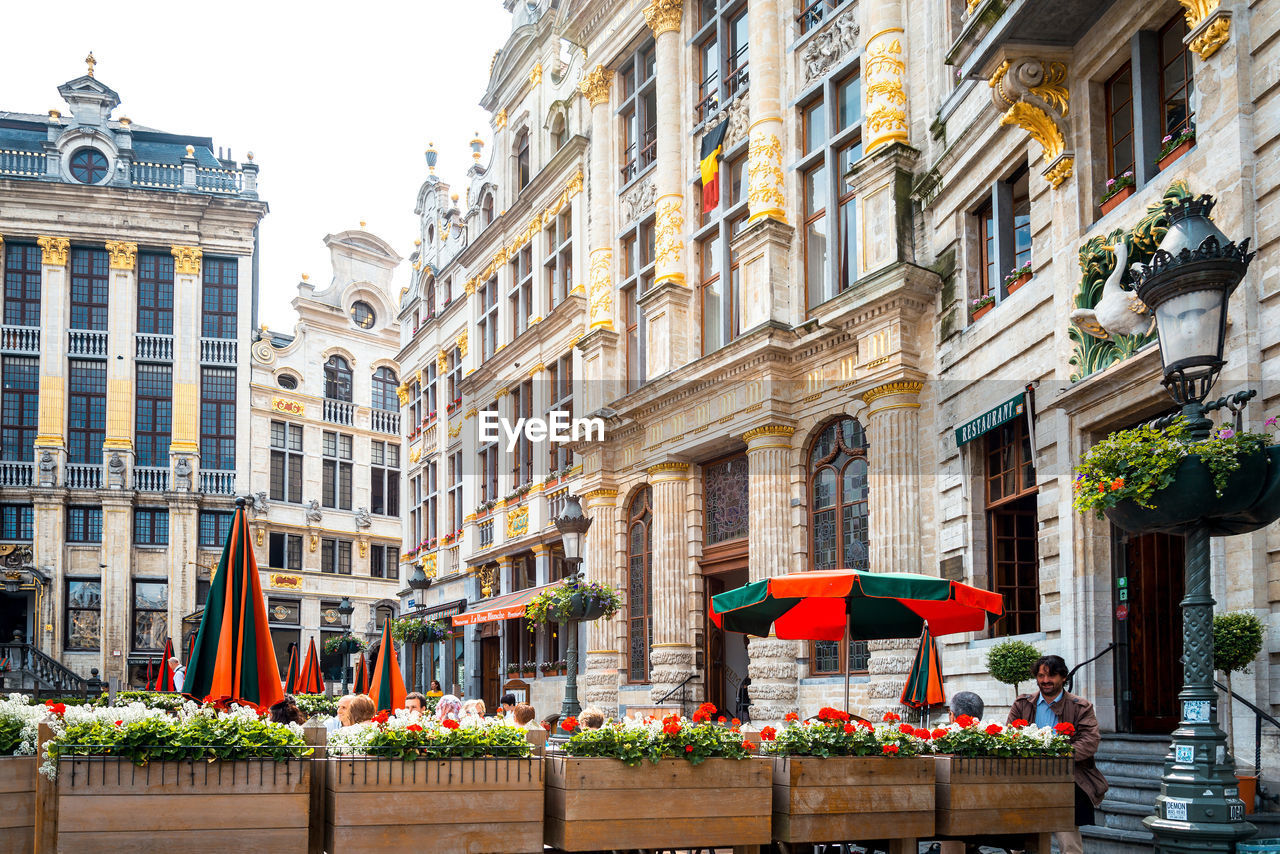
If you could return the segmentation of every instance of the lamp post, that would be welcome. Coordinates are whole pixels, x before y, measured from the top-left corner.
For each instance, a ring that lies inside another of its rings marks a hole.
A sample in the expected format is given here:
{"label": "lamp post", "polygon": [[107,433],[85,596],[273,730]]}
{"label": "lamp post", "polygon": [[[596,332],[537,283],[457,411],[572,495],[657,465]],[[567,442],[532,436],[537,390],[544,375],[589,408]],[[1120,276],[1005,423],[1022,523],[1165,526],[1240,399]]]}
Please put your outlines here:
{"label": "lamp post", "polygon": [[[593,521],[584,515],[578,495],[567,495],[561,514],[554,521],[556,528],[560,532],[570,575],[580,578],[582,559],[582,543]],[[567,622],[568,639],[566,652],[567,664],[567,675],[560,722],[582,711],[577,698],[578,648],[578,619],[571,618]]]}
{"label": "lamp post", "polygon": [[344,596],[336,610],[340,615],[344,632],[344,638],[340,645],[342,664],[342,695],[345,696],[349,690],[349,659],[350,651],[345,636],[350,635],[350,618],[354,611],[354,607],[348,597]]}
{"label": "lamp post", "polygon": [[[1165,765],[1155,813],[1143,821],[1157,839],[1157,851],[1184,854],[1234,851],[1236,841],[1251,836],[1257,830],[1243,818],[1244,806],[1238,795],[1231,748],[1218,724],[1217,694],[1213,682],[1213,598],[1210,591],[1209,520],[1203,518],[1186,525],[1185,594],[1182,601],[1184,682],[1179,695],[1180,718]],[[1247,239],[1236,246],[1208,218],[1215,201],[1207,195],[1164,205],[1170,225],[1150,264],[1134,272],[1138,297],[1155,313],[1166,389],[1181,408],[1193,440],[1207,439],[1213,429],[1204,402],[1225,363],[1223,358],[1228,302],[1252,259]]]}
{"label": "lamp post", "polygon": [[[432,585],[432,579],[426,575],[422,566],[415,562],[408,578],[408,585],[415,592],[415,596],[419,596]],[[425,689],[425,652],[423,643],[415,644],[414,679],[417,689]],[[420,609],[424,604],[419,601],[417,605]]]}

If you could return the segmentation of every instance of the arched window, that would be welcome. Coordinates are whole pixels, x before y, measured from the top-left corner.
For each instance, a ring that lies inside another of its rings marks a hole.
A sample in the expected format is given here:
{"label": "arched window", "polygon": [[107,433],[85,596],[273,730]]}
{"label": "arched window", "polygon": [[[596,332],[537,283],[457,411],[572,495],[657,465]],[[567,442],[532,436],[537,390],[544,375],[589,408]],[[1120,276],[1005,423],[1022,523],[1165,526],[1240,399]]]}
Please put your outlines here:
{"label": "arched window", "polygon": [[428,246],[434,246],[435,232],[434,225],[429,225],[427,232],[427,242]]}
{"label": "arched window", "polygon": [[380,367],[373,375],[372,382],[372,406],[376,409],[391,411],[399,411],[399,402],[397,392],[398,380],[394,371],[390,367]]}
{"label": "arched window", "polygon": [[346,359],[338,355],[332,355],[324,365],[325,383],[325,398],[345,402],[352,402],[352,374],[349,364]]}
{"label": "arched window", "polygon": [[530,163],[530,135],[527,129],[523,129],[517,138],[516,147],[516,170],[517,188],[522,189],[528,185],[531,176]]}
{"label": "arched window", "polygon": [[[811,569],[869,569],[867,440],[862,426],[856,419],[844,418],[832,422],[819,434],[810,451],[809,470]],[[851,641],[847,650],[842,650],[840,642],[814,642],[811,651],[811,673],[843,673],[847,664],[853,672],[866,671],[868,651],[865,642]]]}
{"label": "arched window", "polygon": [[492,193],[487,192],[482,196],[481,209],[481,223],[482,227],[486,227],[493,222],[494,216],[494,205]]}
{"label": "arched window", "polygon": [[557,151],[567,143],[569,136],[566,116],[562,113],[558,113],[552,120],[551,127],[551,137],[554,145],[554,149]]}
{"label": "arched window", "polygon": [[652,645],[652,493],[650,487],[646,486],[634,496],[627,509],[628,577],[627,581],[628,625],[628,679],[632,682],[646,682],[649,677],[649,651]]}

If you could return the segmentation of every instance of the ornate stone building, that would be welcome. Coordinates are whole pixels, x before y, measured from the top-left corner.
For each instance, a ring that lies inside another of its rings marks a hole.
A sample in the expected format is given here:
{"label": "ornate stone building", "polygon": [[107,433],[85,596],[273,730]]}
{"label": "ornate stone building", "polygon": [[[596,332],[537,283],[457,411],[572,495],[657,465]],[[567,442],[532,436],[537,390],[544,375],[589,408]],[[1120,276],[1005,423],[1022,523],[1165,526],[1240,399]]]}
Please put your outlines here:
{"label": "ornate stone building", "polygon": [[[69,114],[0,113],[0,224],[4,311],[0,351],[3,420],[0,468],[0,543],[19,558],[8,571],[0,612],[0,633],[7,640],[15,635],[85,677],[95,668],[105,677],[140,684],[148,661],[157,661],[170,633],[178,644],[185,619],[200,607],[230,519],[234,495],[249,482],[250,446],[246,418],[250,373],[243,365],[255,310],[257,226],[268,207],[257,198],[257,164],[234,161],[206,137],[161,132],[116,114],[121,97],[95,76],[93,55],[88,56],[88,73],[57,87]],[[17,670],[39,658],[14,651],[10,664]]]}
{"label": "ornate stone building", "polygon": [[355,610],[349,624],[351,631],[372,641],[386,619],[399,611],[402,518],[405,513],[401,432],[398,301],[393,278],[402,259],[386,242],[363,230],[326,235],[334,271],[329,285],[319,292],[304,274],[292,304],[299,317],[292,335],[261,328],[252,347],[250,406],[252,525],[277,658],[282,671],[287,667],[290,645],[316,641],[326,680],[341,682],[342,657],[323,654],[323,642],[343,632],[340,601],[348,596]]}

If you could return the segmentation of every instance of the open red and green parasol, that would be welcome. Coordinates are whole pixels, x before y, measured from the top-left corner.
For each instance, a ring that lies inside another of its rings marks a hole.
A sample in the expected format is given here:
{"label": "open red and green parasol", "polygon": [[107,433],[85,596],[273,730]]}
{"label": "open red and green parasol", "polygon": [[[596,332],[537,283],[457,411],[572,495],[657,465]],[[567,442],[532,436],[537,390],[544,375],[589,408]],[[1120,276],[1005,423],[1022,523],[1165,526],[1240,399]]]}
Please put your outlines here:
{"label": "open red and green parasol", "polygon": [[398,661],[391,633],[391,622],[389,618],[384,624],[384,630],[371,679],[369,695],[373,700],[378,711],[393,711],[403,708],[407,691],[398,665]]}
{"label": "open red and green parasol", "polygon": [[320,662],[315,643],[314,636],[310,641],[310,645],[305,660],[298,678],[297,689],[299,693],[319,694],[324,692]]}
{"label": "open red and green parasol", "polygon": [[926,624],[919,647],[900,698],[901,704],[917,709],[925,709],[945,703],[945,693],[943,688],[939,655],[929,626]]}
{"label": "open red and green parasol", "polygon": [[290,643],[289,648],[290,655],[284,683],[284,690],[286,694],[295,694],[298,690],[299,674],[298,651],[298,647],[297,643]]}
{"label": "open red and green parasol", "polygon": [[154,681],[149,686],[150,690],[161,692],[173,692],[175,688],[173,677],[175,671],[169,664],[169,660],[175,655],[171,638],[167,638],[162,659],[161,658],[159,672]]}
{"label": "open red and green parasol", "polygon": [[838,641],[847,636],[855,641],[916,637],[927,621],[935,635],[981,630],[1002,613],[1002,600],[998,594],[942,578],[908,573],[877,573],[855,570],[824,570],[789,574],[754,582],[712,597],[710,617],[722,629],[767,637],[771,631],[779,638]]}
{"label": "open red and green parasol", "polygon": [[367,659],[364,654],[360,654],[357,659],[355,682],[355,686],[354,690],[356,694],[366,694],[370,693],[370,672],[368,666]]}
{"label": "open red and green parasol", "polygon": [[279,701],[283,696],[278,667],[267,621],[266,603],[261,590],[259,574],[252,549],[244,499],[240,497],[218,566],[212,581],[184,685],[184,692],[202,700],[247,702],[265,708]]}

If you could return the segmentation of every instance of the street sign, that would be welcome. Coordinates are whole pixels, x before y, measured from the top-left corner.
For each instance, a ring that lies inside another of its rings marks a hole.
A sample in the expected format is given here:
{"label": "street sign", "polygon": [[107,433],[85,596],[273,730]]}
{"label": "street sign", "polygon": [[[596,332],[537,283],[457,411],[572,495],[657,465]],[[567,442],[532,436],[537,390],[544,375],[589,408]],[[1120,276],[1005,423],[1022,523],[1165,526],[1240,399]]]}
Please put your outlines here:
{"label": "street sign", "polygon": [[1129,612],[1128,605],[1123,603],[1116,607],[1115,617],[1119,621],[1123,621],[1127,619]]}
{"label": "street sign", "polygon": [[1026,410],[1025,392],[1019,394],[956,428],[955,435],[957,446],[961,446],[991,430],[1023,414]]}

